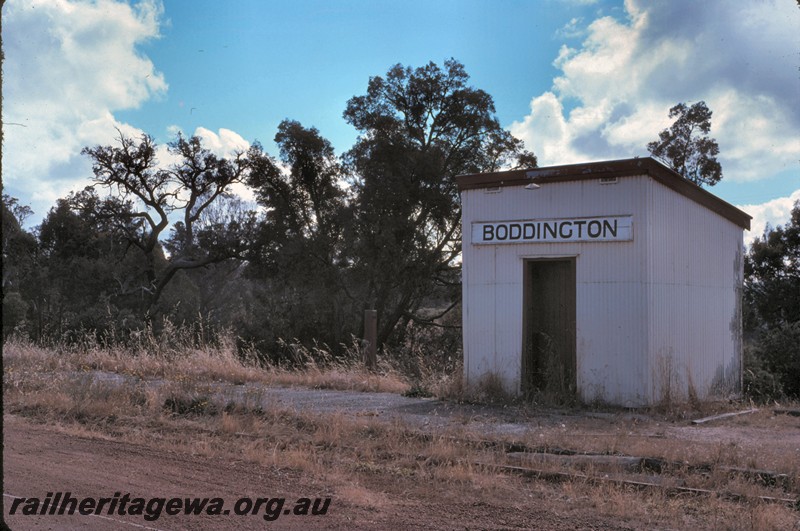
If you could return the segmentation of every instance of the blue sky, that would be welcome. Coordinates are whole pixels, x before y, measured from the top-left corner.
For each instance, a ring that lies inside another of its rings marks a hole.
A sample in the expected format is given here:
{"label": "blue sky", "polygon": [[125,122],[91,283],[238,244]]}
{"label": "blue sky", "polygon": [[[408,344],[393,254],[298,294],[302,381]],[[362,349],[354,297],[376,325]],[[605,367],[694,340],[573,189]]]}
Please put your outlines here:
{"label": "blue sky", "polygon": [[[551,64],[561,45],[552,32],[563,24],[564,16],[594,10],[580,6],[553,8],[554,2],[507,2],[502,10],[497,3],[485,1],[408,2],[344,1],[259,2],[239,3],[240,8],[220,9],[209,3],[166,2],[162,38],[142,47],[171,85],[168,94],[145,112],[131,111],[120,114],[121,120],[147,120],[140,126],[146,129],[164,129],[164,123],[177,124],[190,131],[199,125],[212,129],[233,126],[245,137],[270,141],[280,120],[289,117],[322,129],[342,151],[351,145],[356,135],[341,119],[347,98],[363,93],[370,76],[381,75],[394,63],[417,66],[454,57],[467,65],[474,84],[492,94],[498,102],[498,117],[508,123],[527,112],[531,95],[547,89],[557,71]],[[537,68],[520,68],[524,64],[541,65]],[[196,108],[191,116],[184,104]]]}
{"label": "blue sky", "polygon": [[178,131],[201,136],[208,147],[224,154],[258,140],[274,154],[273,138],[279,121],[287,117],[318,128],[340,154],[352,145],[357,133],[341,119],[348,98],[365,93],[369,76],[382,75],[395,63],[416,66],[453,57],[464,63],[473,85],[493,95],[501,124],[526,142],[546,165],[647,155],[645,145],[669,124],[668,109],[677,102],[705,100],[714,113],[711,134],[719,140],[725,178],[711,191],[755,216],[752,235],[760,233],[765,222],[785,223],[793,201],[800,199],[800,85],[798,66],[800,12],[794,0],[725,1],[485,0],[369,1],[365,0],[231,1],[148,0],[130,3],[111,0],[8,0],[3,7],[4,101],[3,178],[6,192],[34,208],[36,225],[60,196],[89,184],[90,164],[80,153],[82,146],[112,143],[117,128],[131,135],[146,132],[165,143]]}

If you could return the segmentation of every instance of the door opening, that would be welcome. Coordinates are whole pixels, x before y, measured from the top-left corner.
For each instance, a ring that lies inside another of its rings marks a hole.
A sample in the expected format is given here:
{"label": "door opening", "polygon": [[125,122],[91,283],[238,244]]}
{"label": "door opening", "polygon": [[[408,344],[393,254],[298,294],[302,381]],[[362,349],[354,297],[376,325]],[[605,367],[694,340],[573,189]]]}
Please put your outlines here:
{"label": "door opening", "polygon": [[522,391],[527,397],[542,393],[554,398],[568,399],[576,394],[576,261],[574,257],[563,259],[546,259],[526,260],[524,264],[523,297],[524,304],[523,313]]}

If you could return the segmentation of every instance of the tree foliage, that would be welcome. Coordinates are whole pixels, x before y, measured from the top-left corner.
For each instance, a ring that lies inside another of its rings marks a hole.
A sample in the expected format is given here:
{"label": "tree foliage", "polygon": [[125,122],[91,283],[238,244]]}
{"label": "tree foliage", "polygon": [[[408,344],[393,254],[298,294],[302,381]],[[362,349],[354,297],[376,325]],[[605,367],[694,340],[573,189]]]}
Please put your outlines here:
{"label": "tree foliage", "polygon": [[361,133],[355,145],[345,156],[346,166],[354,194],[354,221],[351,237],[353,244],[353,268],[362,285],[359,295],[362,307],[377,309],[379,317],[379,343],[387,342],[399,323],[422,318],[418,312],[428,296],[444,288],[450,300],[458,300],[458,266],[456,261],[460,253],[460,204],[454,177],[459,174],[492,171],[518,163],[532,167],[536,165],[535,155],[524,150],[522,142],[500,127],[491,96],[468,85],[469,78],[462,64],[451,59],[441,67],[433,63],[415,69],[397,64],[384,76],[371,77],[365,94],[348,100],[344,118]]}
{"label": "tree foliage", "polygon": [[754,365],[764,373],[780,383],[780,391],[795,398],[800,397],[800,202],[795,202],[790,221],[785,226],[772,229],[768,227],[764,234],[753,242],[745,262],[745,291],[746,303],[749,313],[746,324],[751,334],[755,335],[756,343],[753,349]]}
{"label": "tree foliage", "polygon": [[36,241],[35,237],[23,229],[24,222],[32,213],[30,207],[20,204],[17,198],[2,194],[2,288],[4,293],[18,290],[21,282],[21,278],[27,274],[32,266],[32,262],[36,247]]}
{"label": "tree foliage", "polygon": [[285,120],[279,125],[275,140],[279,148],[284,170],[269,157],[263,156],[255,161],[249,182],[255,191],[259,202],[267,211],[250,258],[250,275],[265,283],[264,308],[269,308],[266,320],[279,336],[290,339],[295,338],[313,339],[333,345],[348,341],[350,333],[357,333],[347,285],[348,262],[344,231],[351,218],[347,193],[341,185],[342,169],[331,145],[315,128],[305,128],[297,121]]}
{"label": "tree foliage", "polygon": [[107,220],[96,217],[93,211],[76,209],[76,203],[99,199],[87,190],[58,201],[45,218],[39,228],[39,258],[37,274],[47,280],[36,287],[31,299],[36,309],[35,322],[36,335],[60,337],[80,328],[101,332],[117,326],[135,328],[143,323],[135,315],[141,297],[119,290],[122,284],[145,267],[143,256],[125,252],[127,243]]}
{"label": "tree foliage", "polygon": [[34,236],[23,228],[26,219],[33,213],[27,205],[21,205],[16,198],[3,194],[2,199],[2,291],[3,313],[3,338],[24,324],[29,307],[24,292],[30,284],[29,280],[35,272],[37,252],[37,242]]}
{"label": "tree foliage", "polygon": [[660,132],[658,140],[648,143],[647,148],[650,153],[687,179],[699,185],[713,186],[722,179],[722,168],[716,157],[719,153],[719,148],[715,139],[709,137],[712,113],[703,100],[690,106],[685,103],[679,103],[670,109],[669,118],[676,118],[671,127]]}
{"label": "tree foliage", "polygon": [[750,303],[757,313],[756,322],[765,325],[796,322],[800,321],[800,201],[793,206],[790,221],[786,225],[767,229],[761,237],[755,239],[750,248],[745,264],[746,287]]}

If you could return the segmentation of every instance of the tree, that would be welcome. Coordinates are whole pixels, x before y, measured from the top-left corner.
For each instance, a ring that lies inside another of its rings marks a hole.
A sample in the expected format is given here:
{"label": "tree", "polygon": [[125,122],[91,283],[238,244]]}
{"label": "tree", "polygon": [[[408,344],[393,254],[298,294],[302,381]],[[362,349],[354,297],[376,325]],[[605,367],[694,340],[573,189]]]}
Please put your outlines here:
{"label": "tree", "polygon": [[800,200],[792,208],[790,221],[783,227],[767,228],[762,236],[754,240],[745,261],[745,286],[749,301],[756,314],[755,323],[767,325],[800,321]]}
{"label": "tree", "polygon": [[279,126],[275,138],[285,170],[280,169],[269,157],[263,157],[254,166],[249,183],[255,189],[259,203],[268,210],[250,258],[250,274],[267,284],[270,310],[267,320],[273,324],[275,334],[285,339],[318,340],[334,346],[347,341],[350,333],[355,332],[351,307],[352,303],[346,285],[347,259],[344,255],[344,228],[350,217],[346,190],[340,185],[342,170],[330,142],[323,138],[316,128],[306,128],[296,121],[284,120]]}
{"label": "tree", "polygon": [[4,295],[7,291],[17,291],[22,278],[31,266],[31,260],[36,248],[35,237],[23,229],[25,221],[34,212],[26,205],[20,205],[17,199],[6,194],[2,194],[2,287]]}
{"label": "tree", "polygon": [[[234,258],[243,258],[256,223],[255,213],[241,210],[238,216],[209,222],[207,214],[213,206],[228,196],[232,185],[246,181],[251,159],[259,157],[257,145],[246,153],[238,152],[230,160],[216,156],[202,146],[199,137],[186,139],[179,135],[176,140],[168,144],[168,151],[177,160],[163,168],[156,159],[157,146],[149,135],[142,135],[138,142],[120,133],[117,147],[105,146],[88,147],[81,151],[93,161],[94,182],[91,191],[75,198],[76,206],[111,224],[128,245],[142,253],[146,261],[142,279],[128,279],[119,286],[123,292],[138,292],[145,298],[144,309],[148,315],[159,300],[165,288],[179,271],[201,268]],[[168,257],[163,253],[161,239],[170,224],[170,217],[179,217],[173,228]],[[111,192],[109,197],[100,200],[94,190],[99,187]]]}
{"label": "tree", "polygon": [[745,262],[745,290],[746,306],[751,312],[746,322],[747,326],[756,337],[754,352],[756,364],[778,381],[784,393],[795,398],[800,397],[800,200],[794,204],[789,223],[774,229],[768,227],[762,236],[753,242]]}
{"label": "tree", "polygon": [[35,273],[37,246],[34,236],[23,229],[26,218],[33,213],[27,205],[20,205],[17,199],[3,193],[2,198],[2,292],[3,314],[3,338],[25,322],[30,302],[28,298],[27,289],[30,285],[30,278]]}
{"label": "tree", "polygon": [[356,145],[345,155],[346,167],[355,194],[351,235],[354,272],[363,287],[358,294],[361,307],[379,310],[379,344],[386,343],[400,322],[429,321],[431,316],[421,316],[419,311],[426,298],[444,290],[453,308],[459,299],[460,203],[454,177],[459,174],[492,171],[517,163],[531,167],[536,165],[535,155],[524,150],[522,142],[500,127],[491,95],[467,85],[469,78],[462,64],[452,59],[445,62],[443,68],[433,63],[414,69],[397,64],[383,77],[371,77],[366,94],[348,100],[344,118],[360,132]]}
{"label": "tree", "polygon": [[[126,253],[127,243],[108,221],[97,217],[95,210],[86,207],[101,200],[89,189],[58,200],[39,227],[39,258],[37,270],[37,285],[31,298],[34,309],[34,335],[60,337],[81,329],[92,330],[100,334],[122,322],[129,328],[139,324],[128,319],[140,305],[141,296],[118,289],[121,284],[138,275],[146,266],[145,258],[138,254]],[[75,206],[82,205],[82,210]]]}
{"label": "tree", "polygon": [[716,157],[720,151],[715,139],[707,137],[710,131],[712,114],[703,100],[690,106],[681,102],[669,110],[669,118],[677,118],[670,128],[659,132],[659,140],[648,143],[647,148],[652,155],[695,184],[713,186],[722,179],[722,168]]}
{"label": "tree", "polygon": [[[264,243],[284,246],[299,242],[306,244],[314,259],[323,264],[335,264],[342,241],[342,229],[346,199],[346,193],[339,185],[342,172],[330,143],[320,135],[316,128],[306,129],[297,121],[284,120],[279,126],[275,139],[279,147],[282,161],[288,168],[288,172],[281,171],[273,161],[263,156],[252,172],[249,183],[256,191],[259,202],[267,208],[268,215],[263,228],[268,232],[268,239]],[[279,259],[283,253],[272,253],[272,259]]]}

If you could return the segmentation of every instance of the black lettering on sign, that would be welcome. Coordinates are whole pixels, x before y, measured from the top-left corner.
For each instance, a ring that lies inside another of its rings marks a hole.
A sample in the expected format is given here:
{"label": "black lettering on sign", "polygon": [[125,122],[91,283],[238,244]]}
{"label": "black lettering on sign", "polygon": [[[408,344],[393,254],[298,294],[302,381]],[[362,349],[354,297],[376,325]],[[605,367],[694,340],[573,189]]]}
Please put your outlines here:
{"label": "black lettering on sign", "polygon": [[[561,238],[567,239],[571,238],[573,233],[571,227],[572,223],[569,221],[563,221],[560,226],[559,234]],[[569,228],[568,232],[565,232],[565,228]]]}
{"label": "black lettering on sign", "polygon": [[532,223],[525,223],[523,226],[523,239],[528,240],[535,238],[535,225]]}
{"label": "black lettering on sign", "polygon": [[611,234],[611,236],[616,237],[617,235],[617,228],[618,220],[614,218],[613,223],[613,228],[611,224],[607,219],[603,221],[604,226],[603,230],[604,234]]}
{"label": "black lettering on sign", "polygon": [[486,222],[474,222],[472,231],[475,244],[538,242],[549,243],[564,242],[607,241],[627,241],[632,240],[631,220],[633,216],[597,216],[599,217],[573,219],[569,218],[542,220],[529,220]]}
{"label": "black lettering on sign", "polygon": [[581,238],[583,235],[582,231],[583,229],[583,225],[587,223],[586,222],[585,220],[577,220],[573,222],[578,228],[578,238]]}
{"label": "black lettering on sign", "polygon": [[506,240],[508,237],[508,227],[505,225],[501,224],[496,227],[495,231],[495,235],[497,240]]}
{"label": "black lettering on sign", "polygon": [[[599,220],[593,220],[588,223],[587,230],[588,234],[590,238],[598,238],[602,231],[602,226]],[[595,227],[596,231],[593,231],[593,227]]]}

